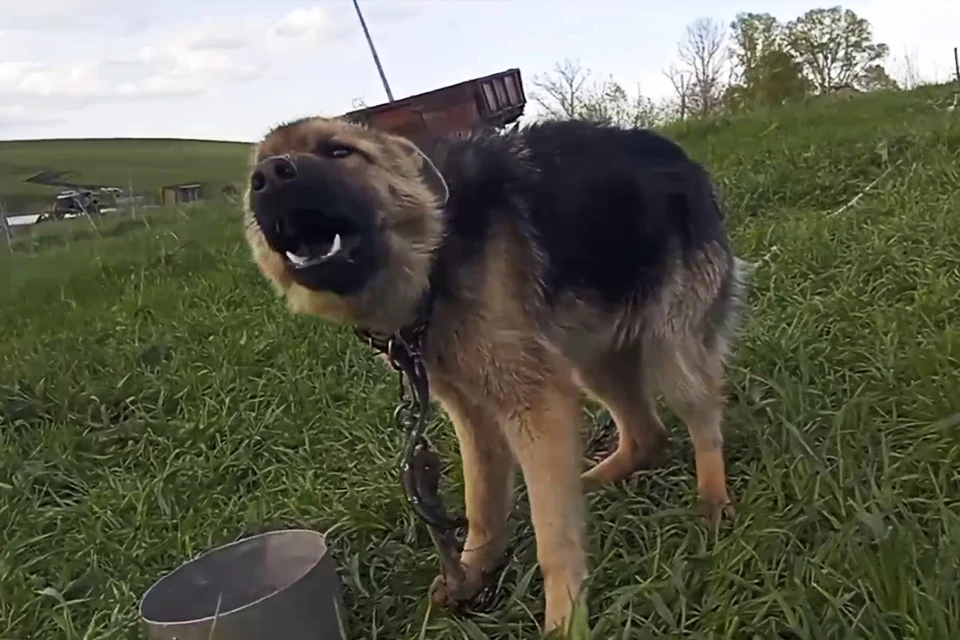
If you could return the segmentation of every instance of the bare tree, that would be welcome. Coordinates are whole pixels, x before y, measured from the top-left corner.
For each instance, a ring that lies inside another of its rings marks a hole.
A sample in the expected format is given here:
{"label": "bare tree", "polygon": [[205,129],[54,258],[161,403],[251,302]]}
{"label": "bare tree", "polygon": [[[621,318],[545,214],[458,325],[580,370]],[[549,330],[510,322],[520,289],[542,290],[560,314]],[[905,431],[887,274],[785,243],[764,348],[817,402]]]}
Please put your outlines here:
{"label": "bare tree", "polygon": [[553,72],[540,76],[534,76],[532,83],[535,90],[531,92],[530,98],[544,110],[546,117],[553,119],[566,118],[576,118],[580,116],[587,101],[587,90],[586,83],[590,75],[589,71],[583,68],[578,60],[567,59],[555,65]]}
{"label": "bare tree", "polygon": [[659,106],[643,94],[638,85],[636,94],[632,95],[611,76],[594,80],[590,71],[581,66],[579,61],[566,60],[557,64],[552,71],[542,76],[535,76],[532,84],[536,88],[531,93],[531,100],[540,106],[546,119],[581,119],[627,127],[651,127],[662,120]]}
{"label": "bare tree", "polygon": [[896,59],[895,66],[894,78],[904,90],[909,90],[917,87],[923,82],[916,56],[916,50],[905,52],[903,56]]}
{"label": "bare tree", "polygon": [[682,70],[671,64],[664,74],[671,83],[674,91],[675,99],[674,107],[675,115],[681,121],[687,118],[691,92],[692,78],[692,72]]}
{"label": "bare tree", "polygon": [[687,26],[684,39],[678,44],[678,55],[684,71],[689,74],[689,86],[688,101],[691,109],[703,117],[719,109],[724,91],[724,70],[727,60],[727,49],[725,45],[725,33],[722,25],[712,20],[701,18]]}

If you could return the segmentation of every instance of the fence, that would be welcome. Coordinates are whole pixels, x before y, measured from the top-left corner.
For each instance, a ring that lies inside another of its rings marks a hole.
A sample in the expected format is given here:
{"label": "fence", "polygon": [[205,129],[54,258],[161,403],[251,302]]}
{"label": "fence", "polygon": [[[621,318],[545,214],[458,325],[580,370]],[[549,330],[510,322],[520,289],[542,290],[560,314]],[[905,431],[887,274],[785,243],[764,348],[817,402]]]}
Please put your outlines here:
{"label": "fence", "polygon": [[142,220],[144,225],[150,226],[149,219],[159,211],[183,212],[191,206],[204,203],[216,205],[226,203],[232,206],[239,206],[238,185],[231,185],[218,189],[211,189],[204,199],[189,203],[181,202],[163,204],[160,191],[137,192],[131,183],[127,189],[119,193],[103,191],[96,193],[99,204],[88,211],[82,204],[83,198],[78,199],[79,209],[75,203],[69,210],[54,211],[53,203],[46,207],[34,205],[15,212],[4,206],[3,194],[0,194],[0,233],[9,251],[14,251],[18,237],[28,234],[34,235],[39,225],[51,230],[47,225],[58,225],[63,220],[83,218],[92,228],[95,235],[100,236],[100,226],[108,221],[120,218]]}

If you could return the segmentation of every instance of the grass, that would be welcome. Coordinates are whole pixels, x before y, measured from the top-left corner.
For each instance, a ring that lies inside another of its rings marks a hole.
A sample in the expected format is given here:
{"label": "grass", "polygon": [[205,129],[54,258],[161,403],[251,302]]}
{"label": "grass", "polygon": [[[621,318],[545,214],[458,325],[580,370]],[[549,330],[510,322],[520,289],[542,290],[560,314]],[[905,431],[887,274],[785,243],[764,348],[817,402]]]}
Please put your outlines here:
{"label": "grass", "polygon": [[0,200],[10,212],[34,210],[49,207],[60,188],[24,182],[28,178],[46,170],[70,172],[62,180],[78,184],[90,184],[119,187],[126,191],[131,184],[135,193],[152,193],[156,198],[161,187],[178,183],[201,182],[213,193],[225,186],[236,183],[249,160],[249,146],[242,143],[167,139],[54,139],[34,141],[0,141]]}
{"label": "grass", "polygon": [[[944,87],[687,125],[670,131],[719,176],[738,255],[758,263],[751,288],[749,312],[730,380],[737,396],[726,417],[728,471],[741,515],[731,530],[706,529],[695,514],[692,454],[682,429],[673,421],[674,445],[668,466],[590,497],[590,543],[595,569],[589,589],[590,638],[950,639],[960,636],[960,326],[955,322],[960,276],[960,121],[941,109],[951,98]],[[396,382],[348,331],[286,314],[248,259],[236,211],[201,208],[125,229],[121,234],[49,244],[0,258],[0,556],[0,639],[117,639],[138,637],[136,601],[153,580],[192,555],[251,531],[282,524],[328,529],[342,571],[354,638],[534,639],[542,611],[540,582],[524,499],[515,514],[516,544],[504,579],[509,597],[488,615],[459,618],[427,610],[424,594],[437,566],[428,537],[406,506],[395,473],[401,437],[390,424]],[[434,427],[444,457],[457,460],[449,428]],[[835,212],[881,175],[875,187],[841,214]],[[459,495],[460,471],[452,465],[450,495]]]}

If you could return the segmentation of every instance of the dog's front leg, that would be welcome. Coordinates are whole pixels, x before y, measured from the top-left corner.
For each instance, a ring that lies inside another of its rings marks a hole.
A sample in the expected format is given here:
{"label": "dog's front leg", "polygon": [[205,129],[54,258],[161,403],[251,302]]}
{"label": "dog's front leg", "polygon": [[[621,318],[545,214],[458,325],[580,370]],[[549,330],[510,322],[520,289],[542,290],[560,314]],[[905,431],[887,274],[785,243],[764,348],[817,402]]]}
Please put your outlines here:
{"label": "dog's front leg", "polygon": [[507,522],[512,503],[514,462],[500,426],[493,413],[459,393],[445,389],[437,395],[454,425],[459,442],[465,486],[465,509],[468,522],[468,531],[461,559],[465,573],[463,583],[451,584],[449,578],[441,575],[435,579],[430,591],[433,602],[439,604],[469,600],[485,586],[491,572],[499,564],[508,540]]}
{"label": "dog's front leg", "polygon": [[507,425],[507,437],[521,468],[528,491],[537,548],[537,555],[544,582],[545,600],[544,634],[558,628],[565,628],[587,572],[585,544],[585,510],[580,478],[579,393],[572,383],[559,376],[532,391]]}

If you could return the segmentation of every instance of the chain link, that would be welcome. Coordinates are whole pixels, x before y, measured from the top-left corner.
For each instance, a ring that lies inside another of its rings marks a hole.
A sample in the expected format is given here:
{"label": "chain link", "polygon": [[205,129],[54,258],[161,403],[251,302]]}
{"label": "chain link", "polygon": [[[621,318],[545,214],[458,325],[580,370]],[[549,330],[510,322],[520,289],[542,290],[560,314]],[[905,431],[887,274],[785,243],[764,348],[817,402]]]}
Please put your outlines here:
{"label": "chain link", "polygon": [[[370,347],[386,356],[390,365],[398,374],[398,403],[393,415],[394,423],[404,432],[406,440],[401,465],[401,475],[406,496],[419,517],[426,525],[440,557],[444,578],[454,584],[460,584],[464,579],[464,570],[460,560],[464,536],[468,523],[464,517],[449,517],[439,492],[441,460],[424,434],[430,412],[429,389],[426,372],[418,349],[424,326],[414,329],[412,338],[405,341],[399,334],[386,339],[379,339],[366,332],[357,332]],[[460,603],[468,609],[476,612],[488,610],[501,601],[504,596],[499,580],[493,579],[468,603]],[[505,553],[501,564],[491,575],[501,574],[509,555]]]}

